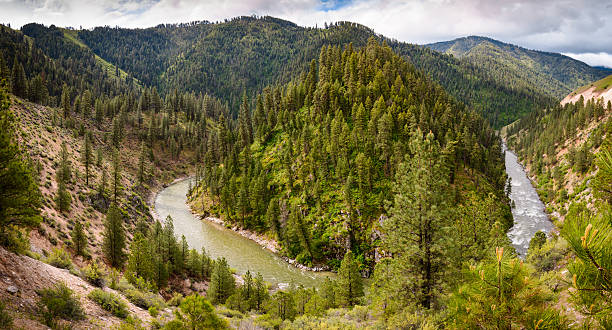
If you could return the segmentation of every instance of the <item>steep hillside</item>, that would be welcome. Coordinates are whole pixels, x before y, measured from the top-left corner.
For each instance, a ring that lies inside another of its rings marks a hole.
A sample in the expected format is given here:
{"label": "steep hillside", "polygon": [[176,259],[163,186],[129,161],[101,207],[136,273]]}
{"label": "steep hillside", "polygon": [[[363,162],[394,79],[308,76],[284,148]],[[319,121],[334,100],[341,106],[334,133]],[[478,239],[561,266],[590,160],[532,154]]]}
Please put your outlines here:
{"label": "steep hillside", "polygon": [[538,193],[547,206],[547,211],[556,219],[563,221],[572,203],[582,203],[591,210],[596,210],[599,196],[594,193],[595,178],[598,171],[597,159],[602,147],[612,136],[612,107],[610,102],[604,103],[600,100],[590,99],[583,103],[581,97],[578,102],[559,105],[549,110],[538,111],[507,128],[506,133],[508,144],[512,150],[516,151],[520,159],[526,167],[530,176],[537,186]]}
{"label": "steep hillside", "polygon": [[[482,118],[454,100],[411,65],[393,53],[390,47],[380,45],[372,38],[363,49],[323,47],[318,64],[313,61],[309,72],[300,79],[282,87],[268,90],[258,96],[252,116],[246,99],[241,107],[238,119],[238,134],[230,134],[225,127],[220,127],[216,135],[233,137],[215,148],[220,153],[207,155],[199,189],[193,193],[199,212],[220,215],[228,222],[249,229],[268,233],[280,242],[282,253],[307,265],[324,263],[332,267],[338,266],[347,247],[353,249],[369,273],[376,261],[379,219],[387,214],[384,205],[394,193],[391,186],[400,165],[407,157],[416,157],[411,145],[426,135],[447,152],[450,182],[448,188],[455,192],[449,198],[449,206],[464,203],[469,199],[486,200],[496,206],[496,211],[489,219],[487,228],[498,220],[506,230],[512,226],[504,190],[506,180],[498,138]],[[200,204],[202,193],[212,201],[207,205]]]}
{"label": "steep hillside", "polygon": [[564,105],[568,103],[575,103],[581,101],[581,97],[584,102],[592,99],[597,100],[601,98],[606,105],[608,102],[612,102],[612,75],[611,75],[592,83],[579,88],[568,95],[561,101],[561,105]]}
{"label": "steep hillside", "polygon": [[498,80],[506,81],[510,84],[517,82],[524,84],[524,88],[541,92],[558,99],[562,98],[578,87],[597,80],[610,74],[612,70],[591,67],[584,63],[560,54],[531,50],[485,37],[471,36],[448,41],[425,45],[429,48],[467,60],[493,73],[499,75]]}

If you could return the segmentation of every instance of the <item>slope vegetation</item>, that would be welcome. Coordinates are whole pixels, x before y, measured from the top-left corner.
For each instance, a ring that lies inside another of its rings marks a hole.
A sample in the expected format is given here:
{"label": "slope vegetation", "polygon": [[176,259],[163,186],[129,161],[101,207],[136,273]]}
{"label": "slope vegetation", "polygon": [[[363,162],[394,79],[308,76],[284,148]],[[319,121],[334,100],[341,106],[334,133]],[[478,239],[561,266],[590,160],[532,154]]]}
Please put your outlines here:
{"label": "slope vegetation", "polygon": [[510,85],[520,84],[524,88],[540,92],[555,98],[560,99],[578,87],[602,78],[611,73],[610,69],[595,68],[566,56],[559,54],[526,49],[518,46],[483,37],[470,36],[449,41],[430,44],[426,46],[434,50],[449,54],[459,58],[465,59],[485,69],[494,75],[498,75],[497,79],[505,81]]}

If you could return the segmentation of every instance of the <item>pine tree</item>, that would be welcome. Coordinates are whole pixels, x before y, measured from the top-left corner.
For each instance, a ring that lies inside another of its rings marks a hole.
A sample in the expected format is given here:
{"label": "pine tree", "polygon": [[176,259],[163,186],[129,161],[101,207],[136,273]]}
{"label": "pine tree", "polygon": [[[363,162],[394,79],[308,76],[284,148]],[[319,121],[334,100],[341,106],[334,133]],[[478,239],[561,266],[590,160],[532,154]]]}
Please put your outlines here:
{"label": "pine tree", "polygon": [[229,266],[224,258],[220,258],[215,261],[215,265],[211,277],[207,294],[208,299],[210,299],[213,304],[217,304],[224,303],[227,298],[232,294],[235,288],[235,280],[230,271]]}
{"label": "pine tree", "polygon": [[71,103],[68,85],[64,84],[62,90],[61,99],[62,113],[64,120],[68,118],[70,116],[71,108]]}
{"label": "pine tree", "polygon": [[150,242],[138,231],[134,236],[134,237],[130,246],[130,251],[127,263],[127,271],[133,275],[138,276],[148,281],[153,279],[153,266],[150,248]]}
{"label": "pine tree", "polygon": [[269,297],[268,289],[263,279],[263,276],[258,272],[253,282],[253,304],[252,308],[254,308],[257,312],[261,311],[264,303]]}
{"label": "pine tree", "polygon": [[112,203],[106,215],[106,220],[104,224],[103,245],[102,249],[104,254],[110,265],[116,268],[122,268],[125,259],[125,255],[124,251],[126,244],[125,230],[123,224],[121,212],[118,208],[115,203]]}
{"label": "pine tree", "polygon": [[358,303],[359,298],[364,295],[363,286],[363,282],[358,267],[358,263],[354,258],[351,249],[345,255],[342,261],[338,272],[337,289],[335,298],[337,299],[338,305],[345,307],[351,307]]}
{"label": "pine tree", "polygon": [[0,244],[13,250],[20,250],[23,246],[19,244],[23,237],[18,229],[36,227],[40,222],[41,195],[35,177],[35,173],[25,160],[15,138],[15,119],[9,108],[10,100],[4,88],[0,86]]}
{"label": "pine tree", "polygon": [[140,184],[142,184],[146,181],[147,173],[147,160],[148,154],[146,146],[144,142],[141,145],[141,149],[139,158],[138,171],[138,180]]}
{"label": "pine tree", "polygon": [[431,132],[423,139],[421,131],[417,130],[411,138],[410,146],[413,156],[400,165],[393,188],[394,200],[387,208],[390,218],[384,223],[385,237],[384,245],[387,251],[393,254],[401,272],[396,276],[403,276],[405,296],[411,297],[423,307],[428,309],[433,307],[440,292],[441,277],[446,267],[445,253],[448,242],[445,237],[444,230],[450,223],[450,215],[448,207],[448,178],[445,158]]}
{"label": "pine tree", "polygon": [[87,253],[87,248],[88,240],[87,235],[84,230],[82,222],[77,220],[71,233],[72,242],[74,247],[75,253],[77,255],[85,256]]}
{"label": "pine tree", "polygon": [[572,299],[578,310],[587,316],[593,328],[608,328],[612,319],[612,311],[610,301],[612,294],[612,207],[608,205],[603,205],[596,215],[587,210],[580,212],[569,211],[565,221],[561,233],[568,242],[576,257],[567,267],[572,275]]}
{"label": "pine tree", "polygon": [[15,95],[22,98],[26,98],[27,94],[27,80],[24,69],[21,63],[17,59],[17,57],[15,57],[13,66],[11,79],[12,91]]}
{"label": "pine tree", "polygon": [[82,155],[82,161],[85,168],[86,187],[87,186],[89,186],[90,168],[92,164],[93,160],[93,149],[91,139],[92,139],[90,131],[85,134]]}
{"label": "pine tree", "polygon": [[113,202],[117,204],[117,200],[121,193],[122,188],[121,181],[121,162],[118,150],[116,148],[113,153],[112,173],[113,195]]}
{"label": "pine tree", "polygon": [[56,206],[59,212],[69,212],[72,200],[71,194],[67,190],[65,181],[60,174],[57,179],[58,188],[57,192],[56,201]]}

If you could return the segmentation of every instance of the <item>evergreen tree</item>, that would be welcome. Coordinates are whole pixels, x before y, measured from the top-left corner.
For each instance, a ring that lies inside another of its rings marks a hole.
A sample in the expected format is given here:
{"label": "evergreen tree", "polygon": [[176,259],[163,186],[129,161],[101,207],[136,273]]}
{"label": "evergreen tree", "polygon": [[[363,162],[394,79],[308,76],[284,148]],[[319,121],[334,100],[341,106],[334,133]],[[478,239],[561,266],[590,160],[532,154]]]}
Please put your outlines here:
{"label": "evergreen tree", "polygon": [[516,327],[524,328],[553,329],[564,329],[568,326],[559,312],[546,306],[554,300],[546,289],[540,285],[538,280],[532,277],[530,267],[523,262],[505,255],[503,247],[498,247],[496,251],[496,259],[483,262],[476,266],[471,266],[464,276],[464,283],[452,295],[448,311],[450,315],[446,325],[450,328],[469,328],[508,329]]}
{"label": "evergreen tree", "polygon": [[596,214],[590,214],[590,211],[575,212],[571,209],[565,220],[561,233],[569,244],[576,257],[567,267],[572,275],[572,299],[580,312],[587,316],[590,325],[594,328],[609,328],[612,323],[612,307],[610,299],[612,295],[612,208],[607,204]]}
{"label": "evergreen tree", "polygon": [[27,80],[26,76],[25,71],[22,64],[17,60],[17,57],[15,57],[12,70],[11,82],[12,88],[12,92],[17,96],[22,98],[26,98],[28,89],[27,86]]}
{"label": "evergreen tree", "polygon": [[209,284],[207,295],[208,299],[214,304],[223,304],[229,296],[233,293],[236,285],[235,280],[230,271],[229,266],[224,257],[216,260]]}
{"label": "evergreen tree", "polygon": [[338,273],[337,288],[335,297],[339,306],[350,307],[358,303],[359,298],[364,295],[362,279],[358,269],[358,263],[354,258],[351,250],[349,250],[345,255],[341,263]]}
{"label": "evergreen tree", "polygon": [[138,276],[148,281],[153,278],[152,274],[153,270],[152,258],[150,248],[150,242],[144,237],[142,233],[137,232],[134,237],[130,246],[130,251],[127,263],[127,271],[133,275]]}
{"label": "evergreen tree", "polygon": [[103,243],[102,249],[104,254],[110,265],[116,268],[122,268],[125,259],[125,255],[124,251],[126,244],[125,230],[123,224],[121,212],[115,203],[112,203],[106,215],[106,220],[104,224]]}
{"label": "evergreen tree", "polygon": [[122,188],[121,181],[121,161],[119,153],[116,148],[113,153],[112,173],[113,203],[117,203],[117,200],[121,193]]}
{"label": "evergreen tree", "polygon": [[147,159],[148,155],[146,146],[144,142],[141,145],[141,149],[139,158],[138,171],[138,180],[141,185],[145,182],[147,174]]}
{"label": "evergreen tree", "polygon": [[19,229],[37,227],[40,221],[41,195],[32,169],[26,161],[16,141],[15,132],[15,119],[9,108],[10,100],[4,88],[0,86],[0,244],[13,250],[21,250],[24,237]]}
{"label": "evergreen tree", "polygon": [[87,249],[88,239],[84,229],[81,221],[75,221],[75,224],[71,233],[72,242],[75,250],[75,254],[83,256],[87,255]]}
{"label": "evergreen tree", "polygon": [[179,308],[176,312],[178,324],[172,321],[168,324],[168,328],[175,329],[208,330],[224,329],[227,328],[226,322],[222,319],[218,317],[213,306],[202,296],[193,294],[184,298],[179,306]]}
{"label": "evergreen tree", "polygon": [[56,199],[56,207],[58,211],[63,212],[69,212],[72,200],[72,197],[70,193],[67,189],[64,180],[61,175],[58,175],[57,181],[58,187]]}
{"label": "evergreen tree", "polygon": [[93,160],[93,149],[91,139],[92,139],[90,131],[85,134],[82,155],[82,161],[85,168],[86,187],[87,186],[89,186],[90,168],[92,164]]}
{"label": "evergreen tree", "polygon": [[385,236],[384,245],[387,251],[393,253],[395,261],[401,270],[396,276],[401,276],[404,283],[402,290],[405,294],[426,309],[433,308],[440,294],[442,275],[446,269],[445,255],[448,243],[444,230],[450,223],[450,216],[448,206],[448,178],[445,158],[431,132],[424,139],[419,129],[412,136],[410,145],[413,156],[400,165],[396,177],[393,203],[388,206],[390,217],[384,224]]}
{"label": "evergreen tree", "polygon": [[61,98],[62,114],[65,121],[70,115],[71,109],[71,105],[70,94],[68,86],[64,83],[62,90]]}

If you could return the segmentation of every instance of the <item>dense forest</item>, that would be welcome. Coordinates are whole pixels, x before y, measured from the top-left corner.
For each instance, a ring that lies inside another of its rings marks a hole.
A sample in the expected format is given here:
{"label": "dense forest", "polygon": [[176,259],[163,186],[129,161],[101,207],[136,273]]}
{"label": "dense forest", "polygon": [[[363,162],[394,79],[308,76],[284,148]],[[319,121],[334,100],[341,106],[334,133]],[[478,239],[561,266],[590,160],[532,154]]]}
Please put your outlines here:
{"label": "dense forest", "polygon": [[[563,196],[551,156],[563,141],[577,136],[593,123],[609,117],[610,105],[594,102],[558,107],[548,85],[536,90],[524,76],[499,65],[489,65],[390,40],[361,25],[344,22],[308,29],[276,18],[241,17],[221,23],[198,22],[135,30],[103,27],[83,31],[29,23],[19,31],[0,25],[0,270],[30,267],[22,273],[6,271],[9,287],[0,291],[0,327],[99,327],[124,329],[323,328],[536,328],[565,329],[578,324],[595,328],[610,327],[610,174],[610,119],[566,154],[572,171],[593,174],[588,186],[594,197],[566,208],[559,233],[535,235],[525,259],[518,258],[506,234],[513,224],[502,142],[494,129],[529,114],[505,130],[508,142],[536,174],[541,193]],[[255,269],[239,273],[223,258],[213,259],[206,250],[190,247],[185,237],[176,235],[173,218],[159,219],[151,211],[151,197],[165,185],[184,176],[195,176],[187,198],[196,213],[221,217],[225,224],[261,234],[279,243],[280,254],[308,266],[320,266],[336,272],[317,287],[269,285]],[[559,307],[561,299],[572,308]]]}
{"label": "dense forest", "polygon": [[[448,183],[444,188],[449,206],[465,203],[467,198],[483,200],[491,193],[491,203],[497,210],[483,230],[487,231],[498,220],[505,231],[513,225],[504,190],[506,179],[499,140],[481,117],[458,104],[439,87],[394,53],[389,46],[379,46],[373,38],[366,47],[358,51],[351,48],[323,47],[319,58],[301,78],[285,86],[268,89],[256,97],[254,110],[245,97],[238,116],[237,130],[232,133],[223,122],[211,139],[220,143],[207,150],[201,176],[204,192],[212,196],[213,212],[243,227],[261,231],[272,231],[288,256],[308,265],[325,260],[336,268],[348,247],[360,259],[367,271],[373,269],[376,244],[379,239],[375,234],[381,227],[376,221],[385,213],[385,203],[392,194],[392,184],[401,163],[416,156],[410,142],[431,136],[446,161],[439,170],[448,172]],[[478,212],[466,205],[466,212]]]}
{"label": "dense forest", "polygon": [[[553,102],[551,85],[536,84],[529,80],[531,72],[524,72],[525,66],[486,65],[482,62],[476,62],[442,54],[421,46],[395,41],[376,34],[367,27],[349,22],[334,23],[322,28],[304,28],[283,20],[270,17],[240,17],[221,23],[197,22],[189,24],[165,25],[143,30],[136,30],[106,27],[78,31],[78,37],[97,54],[120,68],[132,73],[138,79],[163,91],[170,91],[175,88],[191,91],[202,91],[229,101],[232,109],[238,109],[244,89],[251,98],[269,84],[284,83],[296,78],[307,69],[311,60],[317,58],[322,46],[338,46],[342,48],[351,43],[356,47],[364,47],[369,37],[375,37],[379,42],[386,41],[395,51],[408,60],[419,70],[426,72],[457,99],[476,110],[498,128],[511,122],[533,109],[542,107]],[[570,90],[579,87],[580,83],[575,82],[566,84]],[[575,61],[564,64],[571,67],[585,65]],[[604,76],[601,72],[591,68],[590,74]]]}

